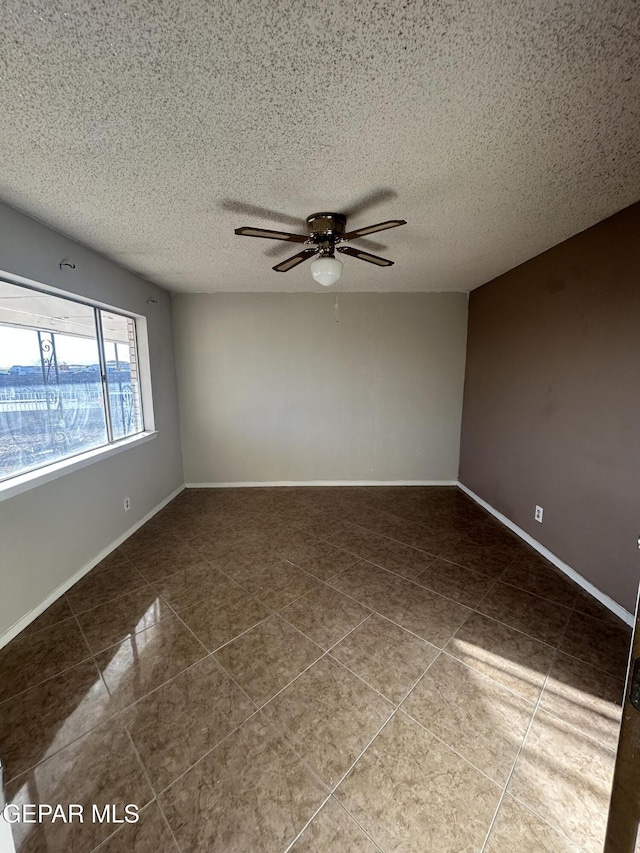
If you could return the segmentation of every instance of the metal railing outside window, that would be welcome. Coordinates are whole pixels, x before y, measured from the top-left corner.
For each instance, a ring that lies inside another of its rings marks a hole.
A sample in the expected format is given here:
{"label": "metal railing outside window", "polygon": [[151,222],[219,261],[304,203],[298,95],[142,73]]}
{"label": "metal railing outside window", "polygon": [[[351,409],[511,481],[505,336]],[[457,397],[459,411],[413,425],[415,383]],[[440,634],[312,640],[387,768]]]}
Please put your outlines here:
{"label": "metal railing outside window", "polygon": [[54,295],[0,280],[0,482],[95,448],[107,446],[144,431],[144,424],[135,318],[119,312],[90,305],[70,297]]}

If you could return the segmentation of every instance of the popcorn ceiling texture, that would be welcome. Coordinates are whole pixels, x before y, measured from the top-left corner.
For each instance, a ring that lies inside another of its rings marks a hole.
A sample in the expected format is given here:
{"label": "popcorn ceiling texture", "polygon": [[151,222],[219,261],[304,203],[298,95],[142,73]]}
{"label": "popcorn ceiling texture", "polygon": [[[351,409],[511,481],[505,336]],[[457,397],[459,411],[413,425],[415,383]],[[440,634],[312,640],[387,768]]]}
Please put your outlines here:
{"label": "popcorn ceiling texture", "polygon": [[381,270],[347,257],[340,289],[358,291],[468,291],[640,198],[640,6],[633,0],[538,0],[406,2],[307,0],[92,0],[6,0],[0,22],[1,198],[172,291],[319,291],[306,264],[286,274],[271,272],[273,243],[234,236],[238,225],[291,227],[292,223],[231,212],[234,202],[261,206],[301,220],[315,211],[343,209],[375,190],[391,190],[398,195],[349,220],[349,229],[400,216],[410,224],[375,237],[396,266]]}

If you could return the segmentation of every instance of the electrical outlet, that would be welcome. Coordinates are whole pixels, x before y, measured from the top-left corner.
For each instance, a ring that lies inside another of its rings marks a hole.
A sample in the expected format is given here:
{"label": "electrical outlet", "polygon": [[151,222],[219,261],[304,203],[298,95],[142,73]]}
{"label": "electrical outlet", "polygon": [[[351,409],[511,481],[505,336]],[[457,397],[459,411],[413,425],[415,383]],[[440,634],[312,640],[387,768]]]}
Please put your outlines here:
{"label": "electrical outlet", "polygon": [[129,496],[125,496],[123,502],[124,507],[124,511],[127,512],[130,510],[131,506],[131,501]]}
{"label": "electrical outlet", "polygon": [[535,513],[534,517],[537,522],[542,523],[543,519],[543,508],[540,506],[536,505],[535,509]]}

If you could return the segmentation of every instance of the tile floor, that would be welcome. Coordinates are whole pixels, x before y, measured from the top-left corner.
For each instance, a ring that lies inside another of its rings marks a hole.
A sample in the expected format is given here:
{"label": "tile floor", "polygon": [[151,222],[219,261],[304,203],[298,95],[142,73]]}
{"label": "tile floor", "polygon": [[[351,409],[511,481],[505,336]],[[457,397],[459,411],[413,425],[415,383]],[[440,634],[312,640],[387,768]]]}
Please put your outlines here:
{"label": "tile floor", "polygon": [[455,488],[186,490],[113,553],[0,652],[0,742],[8,799],[16,803],[72,803],[90,806],[137,804],[141,810],[138,824],[72,823],[19,824],[14,831],[17,851],[200,853],[431,851],[435,853],[595,853],[602,849],[629,639],[628,629]]}

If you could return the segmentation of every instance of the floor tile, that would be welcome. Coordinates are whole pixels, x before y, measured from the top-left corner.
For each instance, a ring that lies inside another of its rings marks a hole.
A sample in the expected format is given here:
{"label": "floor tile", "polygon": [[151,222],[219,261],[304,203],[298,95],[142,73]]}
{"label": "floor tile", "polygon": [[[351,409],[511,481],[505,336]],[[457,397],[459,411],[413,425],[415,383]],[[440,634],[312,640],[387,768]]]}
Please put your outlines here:
{"label": "floor tile", "polygon": [[0,752],[4,769],[5,782],[43,760],[112,716],[115,709],[93,659],[88,659],[28,690],[0,705]]}
{"label": "floor tile", "polygon": [[561,638],[571,614],[570,610],[538,596],[530,594],[499,581],[477,607],[479,611],[550,645],[557,645]]}
{"label": "floor tile", "polygon": [[164,546],[162,550],[149,553],[132,559],[132,564],[146,580],[152,583],[182,570],[187,569],[204,561],[203,555],[186,542],[179,541]]}
{"label": "floor tile", "polygon": [[512,561],[512,557],[500,550],[489,548],[467,541],[461,541],[440,549],[439,556],[462,566],[482,573],[494,578],[499,578]]}
{"label": "floor tile", "polygon": [[445,651],[475,669],[533,702],[537,701],[554,656],[554,648],[518,631],[479,613],[473,613],[445,646]]}
{"label": "floor tile", "polygon": [[589,853],[601,853],[605,830],[615,753],[543,710],[538,710],[508,787],[508,791],[542,818],[565,834],[568,838]]}
{"label": "floor tile", "polygon": [[336,796],[369,835],[386,851],[456,853],[480,850],[500,797],[500,788],[403,713],[399,711],[378,736],[336,791]]}
{"label": "floor tile", "polygon": [[110,601],[146,585],[146,581],[130,562],[126,561],[108,564],[103,567],[98,565],[72,587],[65,595],[73,611],[77,614]]}
{"label": "floor tile", "polygon": [[52,626],[61,622],[69,618],[73,615],[65,596],[64,595],[59,598],[29,624],[21,633],[24,636]]}
{"label": "floor tile", "polygon": [[277,562],[265,565],[254,565],[233,573],[233,577],[240,584],[252,595],[272,610],[277,610],[289,604],[312,589],[318,586],[319,580],[290,563],[282,559]]}
{"label": "floor tile", "polygon": [[305,830],[292,849],[296,853],[375,853],[380,850],[365,834],[362,830],[332,796]]}
{"label": "floor tile", "polygon": [[441,649],[472,612],[466,607],[416,584],[410,583],[399,590],[394,590],[376,609],[383,615]]}
{"label": "floor tile", "polygon": [[503,526],[492,519],[487,519],[485,522],[477,525],[463,536],[460,542],[469,541],[482,547],[502,550],[508,554],[518,553],[519,554],[524,553],[524,549],[529,550],[516,535]]}
{"label": "floor tile", "polygon": [[559,652],[554,662],[542,695],[541,707],[561,718],[586,734],[600,741],[611,749],[616,750],[622,713],[622,702],[624,691],[624,681],[571,657]]}
{"label": "floor tile", "polygon": [[264,704],[323,654],[323,650],[278,616],[274,615],[226,645],[215,654],[216,659],[258,706]]}
{"label": "floor tile", "polygon": [[445,742],[449,746],[500,785],[505,785],[518,751],[522,744],[534,710],[534,705],[488,678],[445,654],[441,654],[418,683],[402,706],[403,710]]}
{"label": "floor tile", "polygon": [[369,616],[371,611],[354,600],[332,587],[322,584],[280,611],[282,616],[316,643],[326,649],[338,642],[361,622]]}
{"label": "floor tile", "polygon": [[579,848],[525,807],[507,794],[501,805],[489,836],[485,853],[543,853],[581,853]]}
{"label": "floor tile", "polygon": [[238,556],[247,550],[253,548],[254,556],[260,552],[256,542],[256,536],[237,526],[232,526],[224,531],[211,534],[206,532],[200,534],[193,538],[188,540],[188,544],[205,558],[214,561],[220,561],[219,568],[225,568],[222,564],[223,556],[230,554]]}
{"label": "floor tile", "polygon": [[97,653],[121,641],[129,636],[140,632],[174,613],[152,586],[147,585],[133,592],[93,609],[79,614],[77,619],[84,636],[93,653]]}
{"label": "floor tile", "polygon": [[172,525],[172,529],[176,536],[182,540],[188,542],[196,537],[205,535],[211,537],[221,536],[228,528],[231,520],[229,514],[224,515],[214,510],[210,511],[204,509],[199,512],[195,512],[185,515],[183,519],[180,523]]}
{"label": "floor tile", "polygon": [[169,827],[156,802],[154,801],[140,811],[138,822],[131,824],[125,825],[107,840],[99,849],[99,853],[180,853]]}
{"label": "floor tile", "polygon": [[362,560],[329,581],[330,585],[355,599],[367,607],[377,609],[385,604],[393,592],[403,589],[407,583],[406,579],[400,577],[368,562]]}
{"label": "floor tile", "polygon": [[153,795],[123,724],[112,721],[82,737],[23,775],[17,777],[6,786],[7,802],[16,803],[78,804],[83,806],[84,822],[63,823],[59,820],[40,824],[13,824],[14,838],[19,853],[44,853],[48,851],[73,851],[77,853],[89,853],[117,827],[112,823],[92,822],[92,805],[96,804],[101,810],[107,804],[115,805],[119,817],[123,817],[125,804],[133,804],[141,808],[151,800]]}
{"label": "floor tile", "polygon": [[327,785],[335,785],[392,712],[393,706],[371,688],[333,659],[325,656],[265,706],[264,712],[292,744],[298,753]]}
{"label": "floor tile", "polygon": [[324,581],[346,569],[357,561],[358,557],[325,541],[316,541],[309,543],[290,554],[286,551],[282,554],[285,558],[310,574]]}
{"label": "floor tile", "polygon": [[590,617],[595,618],[603,619],[619,626],[625,625],[613,612],[589,593],[584,590],[579,589],[577,595],[575,603],[575,610]]}
{"label": "floor tile", "polygon": [[[464,853],[600,853],[629,643],[629,630],[599,602],[574,585],[456,488],[417,487],[271,488],[189,489],[182,493],[52,605],[0,653],[0,748],[15,798],[53,797],[69,801],[130,802],[141,787],[139,824],[31,829],[19,853],[54,850],[93,851],[130,850],[178,853],[177,842],[152,791],[159,792],[184,853],[304,850]],[[492,824],[501,786],[536,700],[540,707],[510,784],[518,798],[506,795]]]}
{"label": "floor tile", "polygon": [[218,594],[180,612],[180,617],[210,651],[217,649],[270,615],[270,610],[238,586],[231,585],[219,590]]}
{"label": "floor tile", "polygon": [[362,558],[367,559],[382,545],[390,540],[370,529],[354,524],[347,523],[338,531],[332,535],[329,541],[333,544]]}
{"label": "floor tile", "polygon": [[153,587],[175,611],[180,611],[213,596],[220,597],[232,588],[237,588],[236,584],[224,574],[216,569],[208,561],[202,561],[153,583]]}
{"label": "floor tile", "polygon": [[331,654],[356,674],[361,677],[393,703],[397,705],[437,656],[438,651],[435,647],[384,618],[374,614],[334,648]]}
{"label": "floor tile", "polygon": [[20,634],[0,650],[0,702],[5,700],[38,683],[43,681],[89,657],[90,652],[74,617],[32,634]]}
{"label": "floor tile", "polygon": [[377,546],[367,558],[372,562],[384,568],[410,580],[414,580],[426,569],[433,564],[436,558],[432,555],[402,543],[391,540],[385,540]]}
{"label": "floor tile", "polygon": [[560,645],[560,650],[619,678],[625,678],[627,669],[631,637],[631,630],[621,622],[617,624],[608,620],[597,619],[575,612],[571,616],[565,635]]}
{"label": "floor tile", "polygon": [[119,567],[121,568],[133,565],[131,562],[120,549],[119,547],[111,552],[97,564],[91,571],[93,573],[98,574],[105,570]]}
{"label": "floor tile", "polygon": [[427,552],[436,556],[440,555],[440,550],[451,541],[459,537],[458,533],[451,534],[447,532],[393,516],[388,515],[383,520],[375,522],[375,530],[388,537],[402,543]]}
{"label": "floor tile", "polygon": [[555,602],[572,608],[577,597],[578,587],[567,577],[541,557],[513,561],[501,578],[502,582],[506,583]]}
{"label": "floor tile", "polygon": [[171,617],[129,638],[97,655],[95,659],[112,696],[120,708],[128,706],[206,655],[206,650],[177,617]]}
{"label": "floor tile", "polygon": [[329,539],[343,527],[343,522],[339,519],[327,513],[318,512],[314,514],[303,514],[292,520],[292,528],[321,539]]}
{"label": "floor tile", "polygon": [[273,729],[257,714],[246,722],[162,794],[159,801],[183,853],[241,853],[284,850],[320,806],[326,796],[325,790]]}
{"label": "floor tile", "polygon": [[156,791],[162,790],[214,747],[254,712],[254,706],[240,689],[212,658],[208,657],[198,662],[130,707],[122,716]]}
{"label": "floor tile", "polygon": [[494,579],[481,573],[438,558],[431,563],[424,571],[414,578],[414,582],[430,589],[469,607],[475,607],[495,583]]}
{"label": "floor tile", "polygon": [[148,528],[144,526],[123,542],[119,547],[121,552],[129,559],[133,559],[142,555],[158,551],[179,541],[173,532],[165,530],[160,530],[152,526]]}
{"label": "floor tile", "polygon": [[233,578],[238,579],[245,576],[255,566],[265,567],[281,561],[281,545],[270,544],[264,540],[264,536],[251,535],[238,540],[235,544],[214,554],[211,559],[214,565]]}

